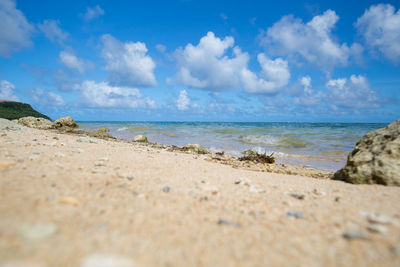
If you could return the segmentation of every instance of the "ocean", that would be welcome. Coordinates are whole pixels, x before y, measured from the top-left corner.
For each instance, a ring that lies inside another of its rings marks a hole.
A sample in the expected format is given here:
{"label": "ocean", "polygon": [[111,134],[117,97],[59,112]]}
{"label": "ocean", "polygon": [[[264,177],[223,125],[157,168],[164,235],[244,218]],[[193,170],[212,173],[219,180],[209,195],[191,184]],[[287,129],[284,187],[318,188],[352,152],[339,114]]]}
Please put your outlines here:
{"label": "ocean", "polygon": [[223,151],[233,156],[241,156],[244,150],[253,149],[261,153],[274,154],[278,162],[335,171],[343,167],[346,162],[347,155],[354,147],[356,143],[362,136],[371,131],[386,126],[386,123],[310,123],[276,122],[268,123],[258,122],[140,122],[98,122],[79,122],[80,128],[89,131],[93,131],[100,127],[110,128],[110,134],[119,139],[131,140],[135,135],[146,135],[150,142],[156,142],[169,145],[183,146],[189,143],[198,143],[213,152]]}

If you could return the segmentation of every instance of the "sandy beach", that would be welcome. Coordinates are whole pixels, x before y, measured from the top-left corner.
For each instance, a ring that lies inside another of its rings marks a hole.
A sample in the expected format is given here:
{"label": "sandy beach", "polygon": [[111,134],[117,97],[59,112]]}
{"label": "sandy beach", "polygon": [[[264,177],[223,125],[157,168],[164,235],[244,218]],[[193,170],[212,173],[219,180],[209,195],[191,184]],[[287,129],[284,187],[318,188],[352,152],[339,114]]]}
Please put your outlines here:
{"label": "sandy beach", "polygon": [[247,166],[240,167],[224,164],[208,155],[198,155],[147,145],[117,140],[105,140],[51,131],[26,128],[18,131],[0,131],[0,266],[220,266],[400,266],[400,188],[376,185],[354,185],[328,179],[329,172],[317,179],[305,175],[311,170],[295,171],[296,175],[273,172],[261,168],[258,172]]}

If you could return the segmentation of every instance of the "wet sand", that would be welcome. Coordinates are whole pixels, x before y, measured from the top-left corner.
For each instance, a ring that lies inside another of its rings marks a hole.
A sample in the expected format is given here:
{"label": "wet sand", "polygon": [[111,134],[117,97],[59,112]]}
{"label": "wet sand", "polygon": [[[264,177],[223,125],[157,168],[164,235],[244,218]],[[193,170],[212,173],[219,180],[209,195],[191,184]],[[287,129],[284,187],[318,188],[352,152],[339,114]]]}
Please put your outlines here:
{"label": "wet sand", "polygon": [[[375,185],[353,185],[327,179],[323,174],[319,179],[298,175],[285,174],[292,170],[275,166],[258,167],[246,162],[239,166],[204,155],[195,155],[141,144],[91,138],[34,129],[0,132],[0,266],[297,266],[400,266],[400,188]],[[296,169],[296,173],[306,175],[309,171]]]}

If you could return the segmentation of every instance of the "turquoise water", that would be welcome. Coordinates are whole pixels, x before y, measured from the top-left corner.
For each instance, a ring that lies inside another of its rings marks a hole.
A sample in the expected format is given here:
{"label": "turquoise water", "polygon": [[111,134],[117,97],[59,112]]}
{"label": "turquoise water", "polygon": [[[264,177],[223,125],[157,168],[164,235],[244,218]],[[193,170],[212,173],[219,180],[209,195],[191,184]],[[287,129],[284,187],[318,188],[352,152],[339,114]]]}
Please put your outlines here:
{"label": "turquoise water", "polygon": [[81,127],[85,130],[94,130],[99,127],[106,127],[110,129],[113,136],[117,138],[131,140],[136,135],[142,134],[147,136],[150,142],[156,142],[171,145],[183,146],[189,143],[198,143],[212,151],[223,151],[234,156],[240,156],[242,151],[249,149],[254,149],[261,153],[274,154],[279,162],[307,166],[329,170],[336,170],[344,166],[348,152],[353,149],[355,144],[362,136],[371,131],[385,126],[388,124],[376,123],[262,123],[202,122],[124,122],[80,122]]}

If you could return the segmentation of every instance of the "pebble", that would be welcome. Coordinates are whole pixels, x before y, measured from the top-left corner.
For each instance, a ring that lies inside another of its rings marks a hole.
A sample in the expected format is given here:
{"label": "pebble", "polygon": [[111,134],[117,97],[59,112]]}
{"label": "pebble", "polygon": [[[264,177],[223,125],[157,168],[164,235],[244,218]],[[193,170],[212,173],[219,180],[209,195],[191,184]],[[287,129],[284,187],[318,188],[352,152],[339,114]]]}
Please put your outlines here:
{"label": "pebble", "polygon": [[59,198],[58,203],[60,204],[64,204],[76,206],[78,205],[78,200],[76,198],[69,196],[63,196]]}
{"label": "pebble", "polygon": [[82,149],[75,149],[77,150],[73,150],[72,152],[77,153],[82,153],[85,151]]}
{"label": "pebble", "polygon": [[53,224],[39,223],[35,223],[37,224],[28,225],[24,225],[20,227],[19,232],[20,236],[24,239],[30,241],[34,241],[46,238],[54,234],[57,230],[57,226]]}
{"label": "pebble", "polygon": [[102,161],[96,161],[95,164],[95,166],[106,166],[106,163]]}
{"label": "pebble", "polygon": [[390,224],[392,223],[392,219],[390,217],[380,214],[369,214],[367,215],[367,219],[370,223],[379,224]]}
{"label": "pebble", "polygon": [[249,191],[253,193],[264,193],[265,191],[265,190],[260,188],[256,188],[254,185],[250,185]]}
{"label": "pebble", "polygon": [[60,168],[63,168],[63,165],[60,163],[56,162],[55,165],[56,166]]}
{"label": "pebble", "polygon": [[92,173],[105,173],[105,170],[99,169],[94,167],[91,169]]}
{"label": "pebble", "polygon": [[87,255],[81,262],[80,267],[130,267],[134,267],[136,266],[130,258],[123,256],[114,254],[92,253],[94,254]]}
{"label": "pebble", "polygon": [[289,195],[299,200],[304,200],[305,199],[305,195],[301,194],[296,194],[294,193]]}
{"label": "pebble", "polygon": [[91,138],[79,138],[75,141],[85,143],[92,143],[97,144],[99,143],[95,140]]}
{"label": "pebble", "polygon": [[40,157],[36,155],[32,155],[28,158],[31,160],[37,159]]}
{"label": "pebble", "polygon": [[386,227],[384,225],[378,224],[371,224],[367,226],[367,229],[372,232],[381,233],[386,233],[388,231]]}
{"label": "pebble", "polygon": [[226,225],[234,227],[240,227],[241,225],[237,223],[233,222],[223,219],[219,219],[218,221],[218,225]]}
{"label": "pebble", "polygon": [[289,211],[288,213],[287,211],[286,217],[290,218],[297,219],[301,218],[302,219],[304,218],[301,211]]}
{"label": "pebble", "polygon": [[164,186],[162,190],[162,191],[166,193],[170,192],[170,187],[168,186]]}
{"label": "pebble", "polygon": [[366,240],[368,239],[367,235],[363,232],[356,230],[347,230],[349,231],[345,231],[342,235],[345,239],[353,240],[354,239]]}

